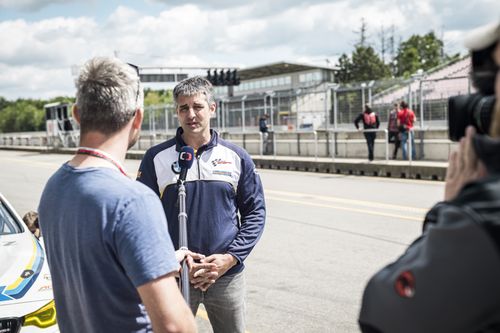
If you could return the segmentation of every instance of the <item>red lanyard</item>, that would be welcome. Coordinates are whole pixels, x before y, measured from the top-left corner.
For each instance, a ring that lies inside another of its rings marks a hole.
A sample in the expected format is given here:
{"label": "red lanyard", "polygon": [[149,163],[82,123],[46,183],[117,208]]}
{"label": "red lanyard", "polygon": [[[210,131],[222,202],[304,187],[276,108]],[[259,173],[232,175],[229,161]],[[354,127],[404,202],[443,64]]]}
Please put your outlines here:
{"label": "red lanyard", "polygon": [[103,159],[111,163],[118,168],[119,171],[124,175],[128,177],[128,176],[122,165],[112,157],[108,154],[98,149],[85,147],[79,147],[76,153],[77,154],[87,155]]}

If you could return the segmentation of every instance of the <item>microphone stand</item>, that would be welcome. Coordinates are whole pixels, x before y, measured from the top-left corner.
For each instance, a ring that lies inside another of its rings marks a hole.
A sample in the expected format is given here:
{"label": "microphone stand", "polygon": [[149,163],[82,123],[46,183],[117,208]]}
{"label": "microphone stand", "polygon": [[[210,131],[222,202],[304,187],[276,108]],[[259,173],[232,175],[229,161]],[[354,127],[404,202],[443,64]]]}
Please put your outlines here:
{"label": "microphone stand", "polygon": [[[179,212],[178,216],[179,228],[179,250],[188,250],[187,225],[186,199],[186,193],[184,184],[184,180],[179,179],[178,184],[178,192]],[[189,281],[189,271],[186,259],[185,258],[182,262],[180,285],[181,292],[187,304],[190,304]]]}

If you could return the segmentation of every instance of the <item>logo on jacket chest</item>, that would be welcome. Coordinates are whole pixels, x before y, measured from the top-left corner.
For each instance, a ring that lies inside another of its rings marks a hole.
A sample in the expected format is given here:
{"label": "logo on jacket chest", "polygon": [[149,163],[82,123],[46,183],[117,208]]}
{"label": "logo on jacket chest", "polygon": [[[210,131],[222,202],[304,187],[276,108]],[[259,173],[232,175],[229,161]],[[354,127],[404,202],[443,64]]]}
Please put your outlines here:
{"label": "logo on jacket chest", "polygon": [[230,177],[232,177],[232,166],[233,162],[224,160],[222,158],[219,158],[212,160],[211,163],[213,167],[212,172],[212,174],[216,175],[220,175]]}
{"label": "logo on jacket chest", "polygon": [[217,167],[219,165],[230,165],[233,163],[230,161],[226,161],[221,158],[218,158],[211,161],[211,162],[214,167]]}

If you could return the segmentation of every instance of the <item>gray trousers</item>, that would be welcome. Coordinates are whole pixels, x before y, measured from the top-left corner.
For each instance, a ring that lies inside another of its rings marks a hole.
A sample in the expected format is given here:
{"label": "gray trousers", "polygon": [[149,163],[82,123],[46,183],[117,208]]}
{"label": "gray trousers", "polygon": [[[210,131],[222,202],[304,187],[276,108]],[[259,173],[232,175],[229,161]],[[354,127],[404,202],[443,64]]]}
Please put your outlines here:
{"label": "gray trousers", "polygon": [[194,288],[190,284],[190,307],[195,316],[201,302],[204,304],[209,319],[213,329],[214,333],[245,333],[245,282],[243,272],[228,276],[223,276],[220,278],[204,292],[199,289]]}

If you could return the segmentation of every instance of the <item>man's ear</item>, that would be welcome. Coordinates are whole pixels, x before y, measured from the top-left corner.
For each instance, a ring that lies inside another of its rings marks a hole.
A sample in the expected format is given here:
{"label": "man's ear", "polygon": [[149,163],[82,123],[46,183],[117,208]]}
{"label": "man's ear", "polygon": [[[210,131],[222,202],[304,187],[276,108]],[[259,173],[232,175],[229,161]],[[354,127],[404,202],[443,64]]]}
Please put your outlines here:
{"label": "man's ear", "polygon": [[80,124],[80,118],[79,109],[78,111],[77,107],[75,103],[72,108],[72,110],[73,118],[78,122],[76,123]]}
{"label": "man's ear", "polygon": [[213,114],[216,112],[217,105],[218,104],[214,102],[214,103],[209,104],[209,108],[212,115]]}
{"label": "man's ear", "polygon": [[142,121],[143,121],[144,111],[142,108],[138,108],[133,119],[132,128],[135,129],[141,129]]}

